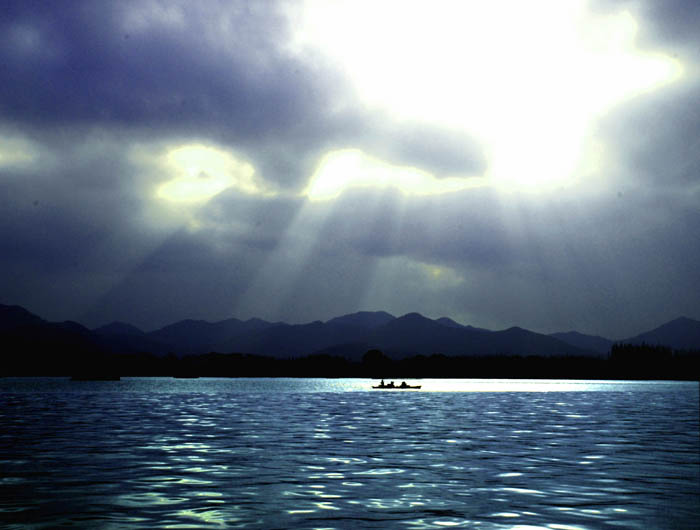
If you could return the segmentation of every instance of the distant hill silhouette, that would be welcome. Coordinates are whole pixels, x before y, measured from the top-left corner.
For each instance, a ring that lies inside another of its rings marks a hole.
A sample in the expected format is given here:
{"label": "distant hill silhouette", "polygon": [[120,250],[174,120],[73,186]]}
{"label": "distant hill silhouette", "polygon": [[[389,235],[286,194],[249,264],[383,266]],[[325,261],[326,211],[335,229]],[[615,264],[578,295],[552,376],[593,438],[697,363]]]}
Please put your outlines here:
{"label": "distant hill silhouette", "polygon": [[378,328],[368,335],[366,342],[375,348],[381,349],[396,358],[419,354],[428,355],[438,353],[450,356],[465,355],[494,355],[589,356],[597,353],[584,350],[550,337],[515,327],[501,331],[487,331],[471,327],[447,325],[442,321],[434,321],[416,313],[409,313]]}
{"label": "distant hill silhouette", "polygon": [[203,353],[218,350],[222,347],[227,348],[226,343],[233,338],[241,335],[266,329],[275,325],[260,319],[250,319],[246,321],[233,318],[213,323],[202,320],[185,320],[174,323],[149,333],[149,337],[167,345],[171,351],[182,354]]}
{"label": "distant hill silhouette", "polygon": [[594,351],[602,354],[606,354],[610,352],[610,349],[614,341],[603,337],[585,334],[574,331],[567,332],[563,332],[553,333],[548,336],[550,336],[557,339],[582,349]]}
{"label": "distant hill silhouette", "polygon": [[4,352],[2,370],[2,375],[72,375],[77,369],[86,370],[98,365],[107,366],[106,352],[99,342],[98,337],[85,327],[75,322],[68,321],[59,323],[48,322],[17,306],[0,306],[0,349]]}
{"label": "distant hill silhouette", "polygon": [[679,317],[654,329],[626,339],[615,342],[630,344],[640,344],[644,343],[652,345],[661,345],[680,350],[689,350],[700,349],[700,321],[695,320],[685,317]]}
{"label": "distant hill silhouette", "polygon": [[122,335],[137,336],[145,336],[145,332],[133,325],[122,322],[112,322],[112,323],[93,329],[93,331],[99,335],[108,336]]}
{"label": "distant hill silhouette", "polygon": [[[398,317],[385,312],[360,312],[305,324],[274,323],[254,318],[245,321],[233,318],[215,322],[184,320],[150,332],[145,332],[128,323],[116,322],[90,330],[75,322],[51,323],[20,307],[0,305],[0,345],[5,353],[3,374],[64,375],[103,373],[112,365],[135,374],[157,374],[181,358],[211,353],[209,370],[216,375],[216,362],[222,362],[223,356],[234,354],[255,368],[254,373],[264,373],[265,362],[259,359],[307,359],[294,370],[321,373],[320,367],[347,368],[347,363],[360,363],[366,352],[374,349],[383,351],[392,361],[414,370],[425,369],[436,375],[437,367],[460,367],[467,373],[474,368],[464,364],[464,358],[478,359],[484,374],[498,374],[499,363],[488,359],[510,359],[509,374],[518,374],[515,358],[541,360],[529,362],[530,372],[545,361],[562,373],[569,359],[589,359],[598,363],[607,360],[612,340],[586,335],[574,331],[545,335],[517,327],[493,331],[460,324],[446,317],[433,320],[414,312]],[[650,331],[620,342],[632,344],[663,345],[674,350],[700,350],[700,322],[687,318],[678,318]],[[624,376],[625,366],[634,362],[635,349],[619,350],[616,375]],[[179,374],[187,364],[178,364]],[[276,366],[282,375],[287,369]],[[227,366],[234,366],[228,356]]]}
{"label": "distant hill silhouette", "polygon": [[396,317],[384,311],[371,312],[364,311],[354,313],[334,318],[325,322],[328,324],[337,324],[357,326],[357,327],[367,329],[372,329],[385,324],[395,319]]}
{"label": "distant hill silhouette", "polygon": [[23,308],[15,305],[11,306],[0,304],[0,332],[13,329],[22,326],[38,325],[47,322]]}
{"label": "distant hill silhouette", "polygon": [[315,353],[335,345],[357,340],[358,336],[362,336],[366,330],[357,326],[334,322],[324,323],[320,321],[298,325],[280,324],[273,325],[261,330],[237,336],[224,344],[223,351],[236,351],[261,355],[267,355],[278,358],[290,358]]}
{"label": "distant hill silhouette", "polygon": [[458,323],[451,319],[446,317],[440,317],[434,321],[448,327],[459,328],[464,328],[479,331],[492,331],[484,328],[475,327],[470,325],[465,325]]}
{"label": "distant hill silhouette", "polygon": [[91,330],[98,337],[97,341],[104,350],[115,353],[133,354],[147,352],[157,355],[163,355],[173,350],[173,346],[161,341],[153,338],[140,329],[130,324],[122,322],[114,322]]}
{"label": "distant hill silhouette", "polygon": [[460,324],[449,318],[445,317],[442,317],[437,319],[434,321],[444,326],[455,328],[461,328],[466,327],[461,324]]}

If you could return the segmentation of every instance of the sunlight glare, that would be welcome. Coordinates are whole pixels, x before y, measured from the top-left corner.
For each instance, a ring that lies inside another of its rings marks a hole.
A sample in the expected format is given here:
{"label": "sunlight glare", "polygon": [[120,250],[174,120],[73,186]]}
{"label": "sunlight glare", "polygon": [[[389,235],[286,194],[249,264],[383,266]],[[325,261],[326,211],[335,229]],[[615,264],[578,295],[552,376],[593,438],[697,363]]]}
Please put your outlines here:
{"label": "sunlight glare", "polygon": [[170,201],[194,203],[206,201],[226,189],[232,187],[246,193],[262,193],[263,191],[253,178],[255,171],[252,165],[221,149],[198,144],[180,146],[170,150],[165,154],[163,162],[167,172],[175,176],[158,187],[156,196]]}
{"label": "sunlight glare", "polygon": [[490,164],[485,175],[496,185],[536,190],[566,184],[574,176],[585,155],[592,122],[619,103],[678,79],[683,71],[681,63],[667,55],[641,50],[636,45],[638,23],[626,10],[605,16],[588,10],[584,1],[537,0],[532,2],[497,0],[486,2],[450,1],[355,1],[308,0],[292,48],[298,53],[320,50],[345,71],[364,106],[402,120],[417,120],[460,128],[479,140]]}
{"label": "sunlight glare", "polygon": [[459,274],[458,272],[451,268],[443,265],[438,265],[422,263],[421,268],[430,281],[438,282],[444,285],[450,285],[454,286],[464,282],[464,277]]}
{"label": "sunlight glare", "polygon": [[345,190],[351,188],[395,188],[403,193],[411,195],[430,195],[456,191],[476,185],[474,180],[454,177],[438,178],[427,172],[414,167],[397,166],[371,156],[358,149],[344,149],[330,152],[323,157],[303,194],[313,200],[325,200],[335,198]]}
{"label": "sunlight glare", "polygon": [[5,132],[0,129],[4,138],[0,146],[0,169],[5,168],[14,168],[27,165],[33,162],[38,156],[38,147],[32,142],[22,137],[13,136],[11,132]]}

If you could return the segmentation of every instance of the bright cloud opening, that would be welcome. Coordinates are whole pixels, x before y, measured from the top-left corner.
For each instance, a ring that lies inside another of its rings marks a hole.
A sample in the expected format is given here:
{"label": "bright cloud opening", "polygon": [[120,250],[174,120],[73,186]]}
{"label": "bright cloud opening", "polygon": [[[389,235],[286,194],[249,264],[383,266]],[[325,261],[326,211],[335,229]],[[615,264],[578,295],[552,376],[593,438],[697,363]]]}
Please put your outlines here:
{"label": "bright cloud opening", "polygon": [[453,269],[448,267],[429,264],[422,264],[422,268],[427,277],[432,281],[444,284],[457,285],[463,282],[464,278]]}
{"label": "bright cloud opening", "polygon": [[619,103],[679,79],[684,69],[679,61],[661,53],[638,49],[636,42],[638,22],[626,11],[604,16],[587,11],[585,1],[535,0],[531,2],[496,0],[485,2],[445,1],[424,2],[308,0],[293,47],[301,54],[309,49],[326,54],[345,69],[363,103],[400,119],[414,119],[463,129],[482,143],[488,158],[487,178],[494,184],[511,188],[542,189],[568,184],[582,164],[588,167],[587,152],[592,122]]}
{"label": "bright cloud opening", "polygon": [[156,193],[159,198],[176,202],[194,203],[207,201],[224,190],[232,187],[243,192],[253,194],[261,194],[266,193],[254,178],[255,171],[252,165],[228,152],[218,148],[197,144],[181,146],[171,149],[163,156],[162,163],[165,169],[173,178],[162,184],[158,187]]}
{"label": "bright cloud opening", "polygon": [[24,166],[33,162],[38,156],[38,148],[34,143],[19,136],[15,136],[10,132],[0,130],[0,134],[4,137],[0,145],[0,169],[5,168],[14,168]]}
{"label": "bright cloud opening", "polygon": [[477,185],[479,180],[450,177],[439,179],[427,172],[413,167],[393,165],[369,155],[358,149],[347,149],[333,151],[325,155],[319,164],[304,194],[313,200],[325,200],[335,198],[348,188],[395,188],[409,195],[430,195],[456,191]]}

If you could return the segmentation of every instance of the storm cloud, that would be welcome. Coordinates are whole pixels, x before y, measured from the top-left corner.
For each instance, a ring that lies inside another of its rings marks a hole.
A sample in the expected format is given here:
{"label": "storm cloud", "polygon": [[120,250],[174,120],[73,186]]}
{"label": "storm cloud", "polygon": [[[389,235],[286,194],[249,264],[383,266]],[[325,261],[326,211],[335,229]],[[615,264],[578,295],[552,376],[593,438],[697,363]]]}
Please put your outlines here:
{"label": "storm cloud", "polygon": [[[417,44],[377,51],[386,75],[431,76],[424,89],[429,104],[399,112],[393,102],[364,97],[351,63],[298,34],[312,5],[304,2],[73,2],[69,4],[6,2],[0,21],[0,302],[21,305],[51,320],[74,319],[94,327],[118,319],[149,329],[183,318],[223,319],[233,316],[304,322],[361,310],[412,311],[494,329],[518,325],[546,333],[571,329],[617,338],[631,335],[681,315],[700,319],[700,164],[699,60],[700,11],[693,2],[595,1],[583,6],[581,14],[618,24],[650,65],[676,65],[676,78],[604,104],[578,129],[555,131],[546,128],[567,121],[541,106],[531,78],[479,91],[485,108],[513,112],[496,116],[486,134],[468,87],[484,81],[488,68],[506,70],[508,52],[528,43],[505,40],[485,71],[475,63],[473,50],[461,50],[460,31],[437,47],[415,27],[428,57],[416,56]],[[577,159],[558,163],[573,143],[553,143],[568,134],[583,146]],[[551,108],[581,120],[573,94]],[[550,168],[571,167],[571,178],[538,180]],[[435,89],[455,79],[465,86],[463,101],[458,90]],[[422,91],[406,86],[406,101],[420,103]],[[602,93],[608,79],[593,79],[589,93]],[[348,21],[350,35],[370,35],[355,21]],[[536,186],[518,177],[519,161]],[[521,114],[513,101],[535,102]],[[593,31],[592,50],[601,45]],[[314,184],[327,191],[314,196]]]}

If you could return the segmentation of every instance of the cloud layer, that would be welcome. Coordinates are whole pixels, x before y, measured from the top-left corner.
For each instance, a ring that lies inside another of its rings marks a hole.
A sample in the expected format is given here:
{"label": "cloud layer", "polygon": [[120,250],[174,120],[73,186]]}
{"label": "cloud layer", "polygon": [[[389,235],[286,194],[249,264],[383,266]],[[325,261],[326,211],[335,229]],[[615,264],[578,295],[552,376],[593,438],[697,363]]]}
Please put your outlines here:
{"label": "cloud layer", "polygon": [[[616,102],[577,128],[583,148],[569,179],[536,181],[538,167],[544,173],[563,152],[553,141],[565,131],[542,131],[535,124],[546,109],[528,108],[530,124],[505,116],[502,137],[524,162],[520,165],[496,160],[500,147],[469,123],[465,109],[478,109],[480,102],[452,99],[434,87],[453,78],[454,70],[477,71],[459,62],[461,37],[425,45],[376,51],[402,67],[427,64],[417,50],[425,49],[433,62],[430,101],[442,98],[454,108],[455,120],[397,113],[391,103],[364,99],[348,63],[298,35],[307,3],[73,2],[70,6],[10,1],[0,16],[0,255],[0,297],[54,320],[75,319],[92,326],[123,319],[148,329],[182,318],[260,317],[298,322],[326,318],[362,309],[382,309],[398,314],[414,311],[495,329],[517,325],[544,332],[572,329],[615,337],[631,335],[679,315],[700,318],[700,173],[699,38],[696,34],[700,13],[694,3],[675,2],[660,9],[651,1],[597,2],[583,7],[581,20],[633,20],[636,25],[635,47],[682,64],[683,75],[672,82]],[[314,197],[308,191],[333,153],[360,153],[360,166],[340,157],[324,177],[334,193]],[[536,82],[493,87],[494,93],[520,101]],[[560,109],[578,120],[575,100]],[[511,179],[497,180],[495,166],[507,168]],[[523,27],[516,33],[522,40],[538,28]],[[529,187],[517,168],[533,173]],[[504,41],[504,51],[528,43]]]}

